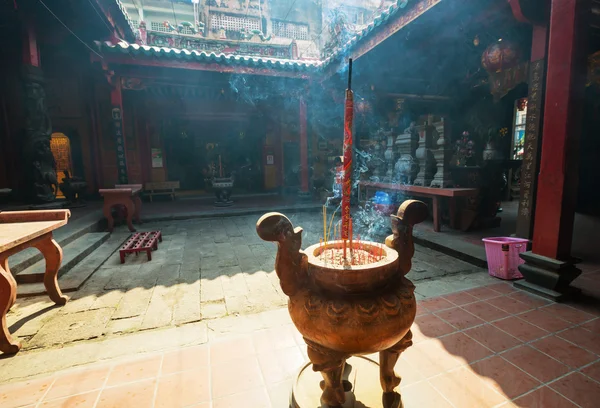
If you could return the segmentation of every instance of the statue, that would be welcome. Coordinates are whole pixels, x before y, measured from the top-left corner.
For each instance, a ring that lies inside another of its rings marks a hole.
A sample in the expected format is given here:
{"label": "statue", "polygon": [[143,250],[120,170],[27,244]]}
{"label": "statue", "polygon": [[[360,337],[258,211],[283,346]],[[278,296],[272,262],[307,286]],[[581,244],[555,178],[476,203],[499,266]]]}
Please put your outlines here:
{"label": "statue", "polygon": [[143,21],[140,21],[138,29],[136,33],[136,42],[140,45],[147,45],[147,30],[145,21],[141,20]]}
{"label": "statue", "polygon": [[329,16],[330,18],[328,23],[329,39],[323,47],[322,55],[326,57],[332,54],[351,39],[354,34],[349,25],[347,17],[345,13],[336,8],[329,12]]}
{"label": "statue", "polygon": [[58,182],[56,172],[56,163],[50,148],[52,129],[51,122],[47,110],[46,97],[43,85],[43,75],[39,67],[25,66],[24,78],[25,120],[25,133],[23,147],[23,154],[25,162],[26,178],[30,190],[25,193],[32,201],[47,203],[55,200],[58,189]]}

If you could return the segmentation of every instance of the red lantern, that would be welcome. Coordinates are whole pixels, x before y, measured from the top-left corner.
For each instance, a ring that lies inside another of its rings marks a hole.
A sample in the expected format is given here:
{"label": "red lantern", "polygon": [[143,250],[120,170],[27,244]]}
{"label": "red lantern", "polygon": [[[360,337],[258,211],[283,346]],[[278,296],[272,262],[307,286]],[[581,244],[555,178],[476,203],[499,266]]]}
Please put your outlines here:
{"label": "red lantern", "polygon": [[517,46],[509,42],[499,40],[499,41],[487,47],[483,53],[481,59],[482,64],[488,73],[497,73],[515,66],[518,64],[520,56],[520,51]]}

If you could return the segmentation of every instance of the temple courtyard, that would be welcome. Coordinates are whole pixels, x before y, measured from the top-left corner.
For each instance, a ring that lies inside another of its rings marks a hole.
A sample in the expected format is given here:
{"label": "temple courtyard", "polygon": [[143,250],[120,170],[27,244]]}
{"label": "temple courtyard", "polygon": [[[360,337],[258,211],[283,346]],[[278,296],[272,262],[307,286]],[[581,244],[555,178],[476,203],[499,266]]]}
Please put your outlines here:
{"label": "temple courtyard", "polygon": [[[75,291],[68,293],[70,300],[65,306],[57,307],[45,296],[19,298],[7,316],[10,331],[24,343],[18,355],[0,358],[0,407],[287,407],[294,377],[307,360],[306,346],[291,321],[286,306],[287,298],[282,292],[274,268],[276,245],[261,240],[255,232],[256,214],[226,217],[146,222],[138,230],[162,230],[163,240],[149,262],[144,254],[129,256],[121,265],[117,248],[130,234],[122,225],[81,263],[97,265],[94,273]],[[403,379],[400,390],[405,407],[593,407],[600,394],[600,310],[594,300],[558,305],[514,288],[511,284],[489,277],[486,270],[417,244],[410,279],[415,283],[419,314],[412,328],[414,345],[404,352],[396,368]],[[313,211],[288,213],[294,225],[304,227],[303,248],[319,241],[320,216]],[[598,270],[583,264],[584,273],[577,284],[590,290],[597,287]],[[62,278],[74,279],[80,268],[75,267]]]}

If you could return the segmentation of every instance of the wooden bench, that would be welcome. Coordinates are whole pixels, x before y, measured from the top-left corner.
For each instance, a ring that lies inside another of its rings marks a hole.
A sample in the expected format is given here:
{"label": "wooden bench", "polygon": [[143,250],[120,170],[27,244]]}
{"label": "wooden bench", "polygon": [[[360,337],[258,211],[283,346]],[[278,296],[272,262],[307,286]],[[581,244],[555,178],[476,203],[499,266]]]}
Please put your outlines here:
{"label": "wooden bench", "polygon": [[475,188],[444,188],[426,187],[409,185],[386,183],[381,183],[361,181],[358,188],[359,201],[362,198],[361,189],[365,189],[365,198],[371,190],[385,190],[405,193],[412,196],[428,198],[432,198],[433,210],[432,208],[434,231],[439,233],[441,229],[441,213],[440,198],[447,198],[449,203],[450,221],[450,226],[456,229],[456,203],[455,199],[459,197],[471,197],[479,195],[479,189]]}
{"label": "wooden bench", "polygon": [[38,249],[45,259],[46,265],[45,272],[33,275],[36,282],[42,282],[51,300],[58,305],[63,305],[67,302],[68,298],[62,294],[58,284],[57,277],[63,256],[62,249],[54,239],[52,231],[66,224],[70,215],[70,210],[43,210],[39,211],[24,211],[0,212],[0,351],[9,354],[17,353],[21,346],[20,342],[13,340],[8,329],[6,315],[15,302],[17,294],[17,283],[10,270],[8,262],[9,257],[27,248],[33,247]]}
{"label": "wooden bench", "polygon": [[151,252],[158,249],[158,241],[162,242],[162,235],[160,231],[150,231],[152,232],[137,233],[131,236],[119,250],[121,264],[124,263],[126,255],[133,253],[137,254],[140,252],[146,252],[148,261],[152,260]]}
{"label": "wooden bench", "polygon": [[165,182],[151,182],[145,183],[144,188],[144,192],[149,198],[151,203],[154,195],[170,195],[173,202],[175,199],[175,190],[180,188],[180,181],[167,181]]}
{"label": "wooden bench", "polygon": [[115,189],[100,189],[99,192],[104,198],[103,213],[108,222],[108,229],[110,233],[114,230],[114,219],[112,215],[112,208],[119,205],[124,206],[127,212],[127,216],[126,219],[128,227],[131,232],[135,232],[132,221],[140,222],[141,209],[142,203],[139,194],[142,190],[142,184],[132,184],[130,185],[115,185]]}

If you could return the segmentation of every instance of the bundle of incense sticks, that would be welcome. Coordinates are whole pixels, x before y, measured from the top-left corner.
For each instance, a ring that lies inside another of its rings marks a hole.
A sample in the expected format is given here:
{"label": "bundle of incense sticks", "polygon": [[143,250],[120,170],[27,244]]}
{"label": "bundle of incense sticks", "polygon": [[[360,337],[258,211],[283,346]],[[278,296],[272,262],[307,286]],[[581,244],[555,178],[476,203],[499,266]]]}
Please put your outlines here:
{"label": "bundle of incense sticks", "polygon": [[353,138],[352,134],[353,126],[353,114],[354,110],[353,101],[353,94],[351,86],[352,72],[352,58],[349,59],[348,80],[348,85],[346,91],[346,95],[344,117],[343,161],[342,199],[341,208],[342,216],[341,237],[344,241],[344,257],[345,259],[346,245],[345,240],[349,239],[350,217],[350,199],[352,187],[352,152]]}

